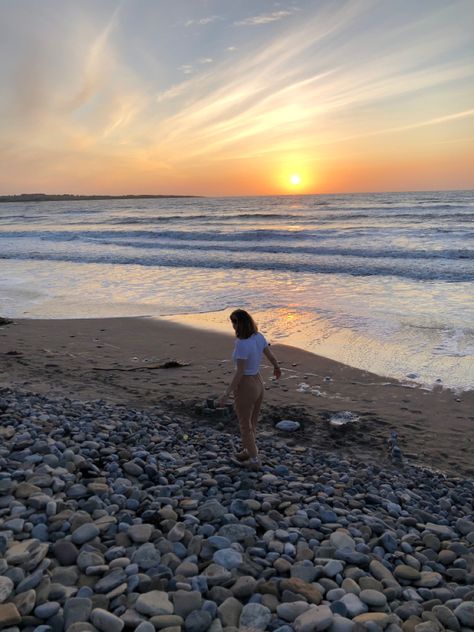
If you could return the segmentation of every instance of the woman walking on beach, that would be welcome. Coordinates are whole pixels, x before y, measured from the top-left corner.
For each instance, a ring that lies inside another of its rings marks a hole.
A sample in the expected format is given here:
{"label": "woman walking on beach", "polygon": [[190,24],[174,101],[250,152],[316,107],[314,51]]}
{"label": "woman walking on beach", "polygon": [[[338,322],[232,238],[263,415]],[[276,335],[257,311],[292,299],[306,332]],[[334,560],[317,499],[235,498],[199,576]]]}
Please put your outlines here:
{"label": "woman walking on beach", "polygon": [[230,318],[236,337],[235,348],[232,356],[235,364],[235,372],[232,380],[222,397],[218,401],[218,405],[223,406],[226,402],[231,392],[234,392],[234,404],[239,423],[243,450],[235,455],[239,461],[247,464],[252,469],[259,469],[260,465],[255,439],[258,417],[263,398],[264,389],[263,381],[259,372],[262,355],[266,356],[273,366],[275,378],[280,379],[281,371],[277,360],[269,348],[264,336],[259,332],[253,319],[246,310],[238,309],[231,313]]}

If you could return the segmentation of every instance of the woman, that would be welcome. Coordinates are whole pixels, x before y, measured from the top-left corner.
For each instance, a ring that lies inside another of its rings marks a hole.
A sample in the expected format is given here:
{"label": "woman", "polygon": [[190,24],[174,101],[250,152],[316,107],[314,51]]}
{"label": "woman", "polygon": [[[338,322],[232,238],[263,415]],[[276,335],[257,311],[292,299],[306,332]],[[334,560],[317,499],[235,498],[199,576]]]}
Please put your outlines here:
{"label": "woman", "polygon": [[233,356],[235,371],[232,381],[222,397],[218,401],[218,406],[224,406],[231,392],[234,393],[236,412],[239,422],[243,450],[235,455],[237,459],[248,464],[251,469],[259,469],[260,465],[255,439],[256,428],[264,391],[263,381],[259,372],[262,355],[263,353],[273,365],[275,378],[280,379],[281,371],[277,360],[270,350],[264,337],[258,330],[253,318],[245,310],[237,309],[231,313],[230,319],[236,335],[236,341]]}

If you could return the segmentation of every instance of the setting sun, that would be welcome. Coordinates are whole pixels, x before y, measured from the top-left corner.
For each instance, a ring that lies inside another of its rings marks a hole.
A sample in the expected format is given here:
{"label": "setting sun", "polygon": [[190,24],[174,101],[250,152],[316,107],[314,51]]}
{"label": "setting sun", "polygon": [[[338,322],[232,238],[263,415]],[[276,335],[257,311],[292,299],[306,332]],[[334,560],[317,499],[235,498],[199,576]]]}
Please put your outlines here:
{"label": "setting sun", "polygon": [[297,185],[301,184],[301,179],[300,175],[296,174],[294,174],[290,176],[290,181],[292,185]]}

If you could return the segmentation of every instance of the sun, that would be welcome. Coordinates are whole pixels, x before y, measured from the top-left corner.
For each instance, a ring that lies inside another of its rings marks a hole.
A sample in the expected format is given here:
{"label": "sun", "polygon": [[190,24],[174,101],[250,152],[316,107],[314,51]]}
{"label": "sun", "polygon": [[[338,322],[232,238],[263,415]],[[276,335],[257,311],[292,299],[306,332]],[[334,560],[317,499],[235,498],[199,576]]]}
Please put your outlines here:
{"label": "sun", "polygon": [[301,178],[299,174],[293,174],[290,176],[290,180],[291,184],[296,186],[301,184]]}

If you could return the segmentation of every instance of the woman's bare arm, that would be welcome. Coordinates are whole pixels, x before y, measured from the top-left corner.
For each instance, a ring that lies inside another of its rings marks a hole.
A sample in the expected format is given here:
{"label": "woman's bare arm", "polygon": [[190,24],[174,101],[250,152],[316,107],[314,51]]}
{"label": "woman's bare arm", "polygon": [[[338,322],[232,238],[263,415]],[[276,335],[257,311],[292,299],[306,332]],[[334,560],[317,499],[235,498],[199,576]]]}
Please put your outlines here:
{"label": "woman's bare arm", "polygon": [[281,370],[279,366],[279,364],[276,358],[268,346],[263,350],[263,352],[267,358],[272,364],[274,368],[274,375],[276,379],[279,379],[281,375]]}

